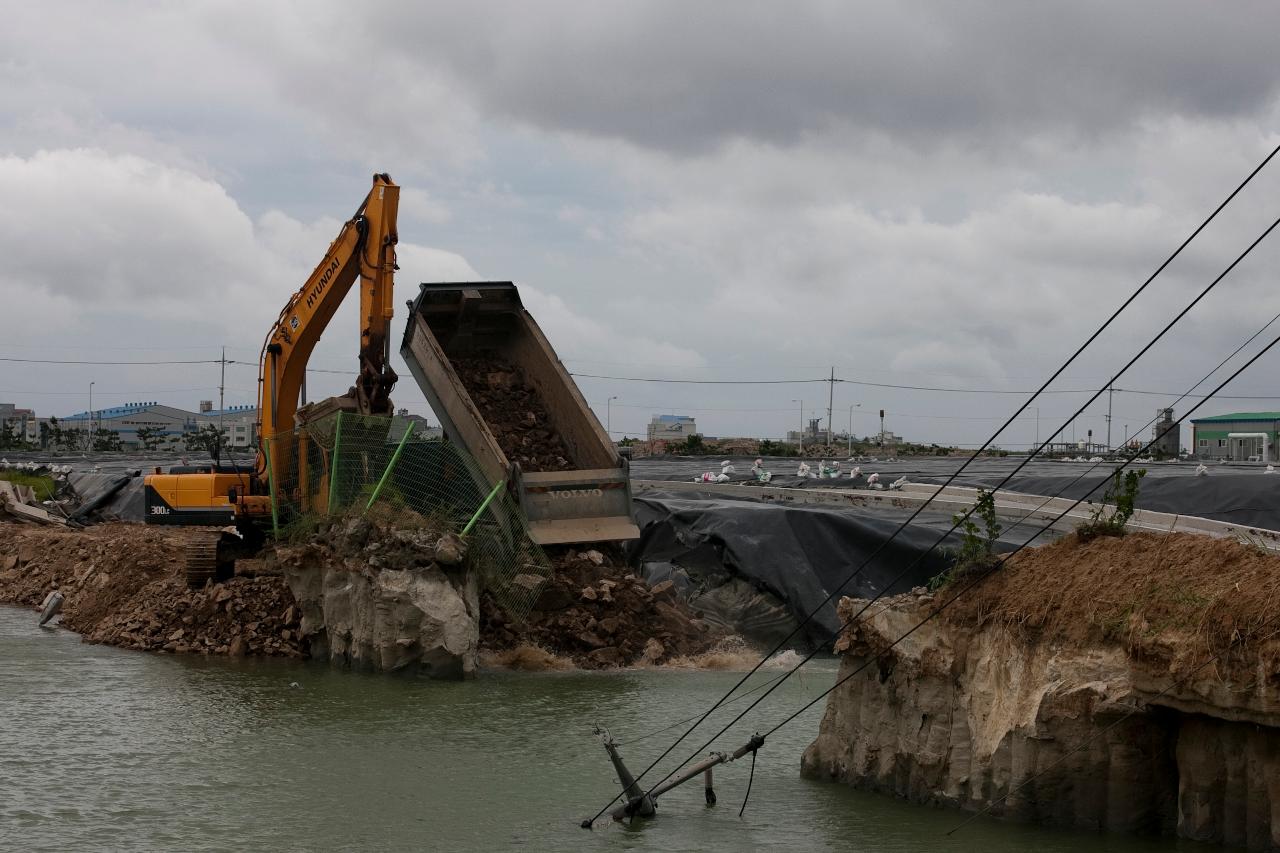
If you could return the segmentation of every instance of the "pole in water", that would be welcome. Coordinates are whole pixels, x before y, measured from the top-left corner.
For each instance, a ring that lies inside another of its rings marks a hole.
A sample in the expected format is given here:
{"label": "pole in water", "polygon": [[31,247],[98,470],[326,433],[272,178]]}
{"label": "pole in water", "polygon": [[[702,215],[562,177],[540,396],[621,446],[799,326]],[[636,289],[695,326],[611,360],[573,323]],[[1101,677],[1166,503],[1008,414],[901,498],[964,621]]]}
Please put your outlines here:
{"label": "pole in water", "polygon": [[[616,751],[616,747],[607,732],[603,732],[602,739],[623,784],[625,801],[608,813],[614,821],[621,821],[634,816],[652,816],[656,811],[656,801],[661,795],[698,776],[704,776],[705,795],[708,806],[716,804],[716,796],[711,785],[712,778],[711,771],[714,766],[734,761],[750,753],[754,756],[755,752],[764,745],[765,739],[757,733],[745,744],[731,753],[715,752],[655,785],[646,793],[626,769]],[[582,821],[581,828],[591,829],[594,821],[589,818]]]}
{"label": "pole in water", "polygon": [[38,624],[41,627],[45,626],[52,618],[60,612],[64,601],[64,595],[58,591],[51,591],[43,603],[42,610]]}
{"label": "pole in water", "polygon": [[624,790],[624,796],[629,804],[635,801],[635,807],[629,810],[629,816],[651,817],[656,813],[656,807],[652,798],[645,793],[628,769],[617,751],[615,743],[607,730],[597,729],[605,749],[609,756]]}

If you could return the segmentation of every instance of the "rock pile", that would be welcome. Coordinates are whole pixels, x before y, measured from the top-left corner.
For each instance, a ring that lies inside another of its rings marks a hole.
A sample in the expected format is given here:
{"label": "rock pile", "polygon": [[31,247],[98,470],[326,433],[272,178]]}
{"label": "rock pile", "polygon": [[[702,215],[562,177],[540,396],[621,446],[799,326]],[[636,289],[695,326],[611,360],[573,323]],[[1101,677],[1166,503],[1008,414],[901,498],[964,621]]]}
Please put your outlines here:
{"label": "rock pile", "polygon": [[535,389],[526,384],[519,369],[495,354],[486,354],[452,359],[452,364],[508,460],[519,463],[523,471],[532,472],[569,470],[573,467],[569,452],[560,436],[553,429],[545,406]]}
{"label": "rock pile", "polygon": [[286,583],[279,577],[237,577],[196,590],[188,589],[182,571],[182,553],[190,531],[114,523],[78,531],[26,528],[7,525],[0,527],[0,602],[38,607],[50,590],[60,590],[66,598],[61,624],[81,634],[88,641],[150,651],[209,654],[303,656],[307,648],[298,631],[299,611]]}
{"label": "rock pile", "polygon": [[488,597],[484,597],[481,633],[486,647],[497,650],[531,645],[570,659],[583,668],[597,669],[637,664],[657,664],[706,652],[726,636],[724,632],[707,624],[677,598],[671,580],[650,587],[616,556],[594,550],[550,552],[554,571],[524,623],[513,621]]}

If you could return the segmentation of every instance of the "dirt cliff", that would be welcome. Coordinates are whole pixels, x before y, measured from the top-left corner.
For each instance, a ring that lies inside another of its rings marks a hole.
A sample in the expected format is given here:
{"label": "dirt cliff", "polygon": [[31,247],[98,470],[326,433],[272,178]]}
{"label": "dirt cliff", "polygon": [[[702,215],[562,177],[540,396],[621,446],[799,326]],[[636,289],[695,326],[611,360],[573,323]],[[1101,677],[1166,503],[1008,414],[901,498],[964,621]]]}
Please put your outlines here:
{"label": "dirt cliff", "polygon": [[[1280,849],[1280,615],[1280,558],[1241,543],[1188,535],[1133,534],[1081,542],[1073,537],[1018,555],[979,586],[856,675],[856,671],[928,615],[958,588],[918,592],[877,602],[840,637],[841,677],[853,676],[831,695],[818,737],[803,756],[802,773],[926,802],[1052,824],[1165,834],[1262,850]],[[848,620],[866,603],[846,598],[839,611]]]}
{"label": "dirt cliff", "polygon": [[479,593],[476,575],[467,568],[465,543],[417,513],[383,511],[334,521],[310,535],[303,544],[277,544],[262,557],[265,564],[280,567],[297,599],[301,610],[300,633],[308,643],[313,656],[358,669],[388,672],[409,672],[450,679],[474,677],[477,668],[479,640]]}
{"label": "dirt cliff", "polygon": [[191,531],[121,523],[97,525],[82,531],[0,524],[0,603],[38,607],[51,590],[59,590],[66,596],[61,624],[83,635],[86,641],[143,650],[181,653],[304,656],[306,647],[299,634],[299,610],[283,577],[238,577],[197,590],[188,589],[182,570],[181,553]]}

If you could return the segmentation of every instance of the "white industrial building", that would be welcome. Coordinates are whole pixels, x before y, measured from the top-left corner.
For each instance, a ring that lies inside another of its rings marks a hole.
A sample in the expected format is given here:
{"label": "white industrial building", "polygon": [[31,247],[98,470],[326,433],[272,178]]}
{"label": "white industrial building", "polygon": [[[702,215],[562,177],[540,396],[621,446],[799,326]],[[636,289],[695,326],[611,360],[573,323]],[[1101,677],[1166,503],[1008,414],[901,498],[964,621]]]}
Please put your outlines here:
{"label": "white industrial building", "polygon": [[648,441],[682,442],[690,435],[696,434],[697,430],[694,417],[679,415],[659,415],[655,414],[648,426],[647,437]]}

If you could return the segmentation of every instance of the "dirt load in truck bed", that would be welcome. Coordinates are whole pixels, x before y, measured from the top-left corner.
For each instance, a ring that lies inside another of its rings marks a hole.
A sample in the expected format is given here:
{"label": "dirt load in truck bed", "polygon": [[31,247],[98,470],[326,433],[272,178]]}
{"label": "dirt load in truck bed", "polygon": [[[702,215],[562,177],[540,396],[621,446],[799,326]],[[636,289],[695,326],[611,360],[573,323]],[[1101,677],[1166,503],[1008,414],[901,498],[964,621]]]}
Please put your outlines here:
{"label": "dirt load in truck bed", "polygon": [[452,364],[508,461],[519,463],[524,472],[562,471],[574,469],[569,452],[560,436],[554,431],[544,403],[534,389],[527,384],[518,368],[496,354],[481,353],[451,359]]}

